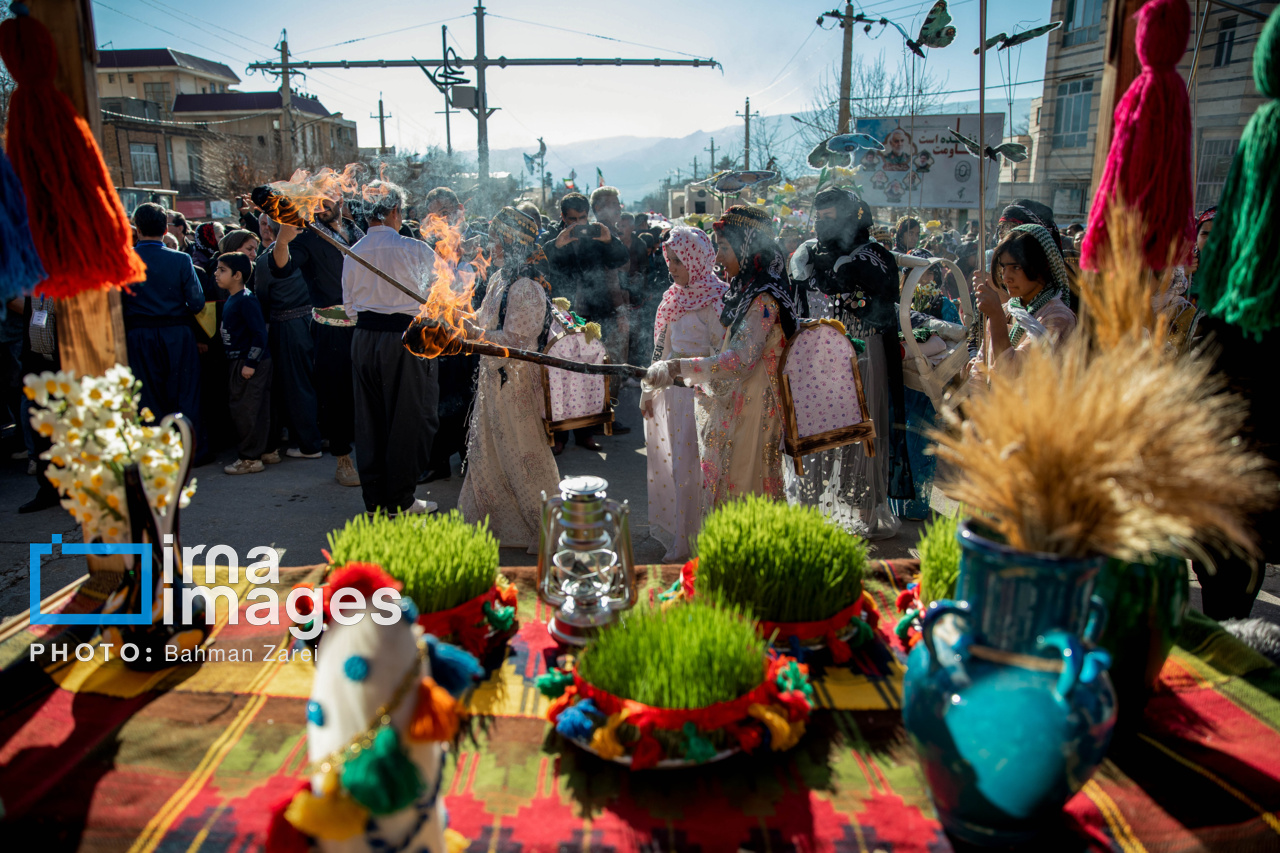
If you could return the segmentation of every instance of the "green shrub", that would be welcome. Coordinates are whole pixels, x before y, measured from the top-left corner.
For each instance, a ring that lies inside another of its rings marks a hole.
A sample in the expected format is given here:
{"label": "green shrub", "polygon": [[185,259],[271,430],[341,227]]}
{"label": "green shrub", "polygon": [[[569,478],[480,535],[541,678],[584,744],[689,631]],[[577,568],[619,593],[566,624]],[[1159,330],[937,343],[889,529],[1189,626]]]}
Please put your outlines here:
{"label": "green shrub", "polygon": [[763,680],[766,655],[765,641],[759,637],[752,621],[738,609],[698,600],[664,610],[657,608],[636,608],[625,615],[620,623],[602,631],[579,658],[576,666],[580,678],[614,695],[661,708],[700,708],[737,698],[758,686]]}
{"label": "green shrub", "polygon": [[707,517],[696,541],[698,560],[696,594],[722,594],[725,601],[747,607],[759,620],[775,622],[805,622],[826,619],[849,606],[861,595],[867,550],[865,542],[829,522],[816,507],[791,506],[755,495],[722,506]]}
{"label": "green shrub", "polygon": [[953,598],[955,592],[959,571],[961,548],[957,538],[958,514],[948,517],[941,517],[925,525],[918,546],[921,573],[920,590],[920,601],[924,607],[936,600]]}
{"label": "green shrub", "polygon": [[425,614],[450,609],[487,591],[495,584],[499,560],[498,542],[488,530],[486,521],[476,525],[467,524],[457,510],[444,514],[426,516],[402,514],[394,518],[379,514],[371,518],[362,514],[350,520],[343,529],[331,532],[328,537],[332,566],[341,566],[349,562],[373,563],[404,584],[404,593],[412,599],[420,612]]}

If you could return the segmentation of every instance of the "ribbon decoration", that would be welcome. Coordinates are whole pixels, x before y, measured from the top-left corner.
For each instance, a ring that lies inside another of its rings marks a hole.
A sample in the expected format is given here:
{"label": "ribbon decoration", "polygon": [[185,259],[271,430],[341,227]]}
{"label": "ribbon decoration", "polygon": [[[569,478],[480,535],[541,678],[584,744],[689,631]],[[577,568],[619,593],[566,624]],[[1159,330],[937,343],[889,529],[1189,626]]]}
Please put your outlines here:
{"label": "ribbon decoration", "polygon": [[417,623],[425,632],[442,638],[452,636],[461,647],[478,657],[483,655],[491,626],[499,630],[511,627],[518,607],[516,587],[509,584],[505,586],[499,583],[484,593],[447,610],[418,615]]}

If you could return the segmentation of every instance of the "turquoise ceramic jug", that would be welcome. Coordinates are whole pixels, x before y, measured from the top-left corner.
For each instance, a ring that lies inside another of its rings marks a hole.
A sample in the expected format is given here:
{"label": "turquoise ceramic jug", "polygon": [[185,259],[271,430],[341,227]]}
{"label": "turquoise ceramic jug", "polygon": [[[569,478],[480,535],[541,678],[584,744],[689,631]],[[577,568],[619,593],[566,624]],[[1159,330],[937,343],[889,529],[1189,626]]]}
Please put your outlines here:
{"label": "turquoise ceramic jug", "polygon": [[[1082,787],[1103,760],[1115,722],[1115,696],[1106,673],[1110,658],[1104,650],[1086,651],[1076,637],[1055,628],[1041,634],[1034,654],[1012,653],[986,646],[972,630],[977,616],[965,602],[934,601],[922,617],[922,638],[910,655],[904,687],[904,724],[919,755],[939,818],[951,834],[972,844],[999,845],[1027,842],[1051,825],[1068,799]],[[955,617],[939,631],[939,619],[949,613]]]}

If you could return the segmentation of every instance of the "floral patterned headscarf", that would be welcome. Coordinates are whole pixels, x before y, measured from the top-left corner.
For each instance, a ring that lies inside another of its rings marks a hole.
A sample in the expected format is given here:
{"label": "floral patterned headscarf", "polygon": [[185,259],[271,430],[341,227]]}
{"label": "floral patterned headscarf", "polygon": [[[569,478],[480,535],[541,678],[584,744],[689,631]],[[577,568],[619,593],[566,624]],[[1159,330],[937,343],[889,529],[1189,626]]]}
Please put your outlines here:
{"label": "floral patterned headscarf", "polygon": [[690,279],[686,286],[672,283],[663,295],[656,313],[655,328],[655,341],[660,343],[666,326],[687,313],[698,310],[708,305],[715,305],[717,314],[722,310],[723,294],[729,285],[714,274],[715,250],[709,236],[702,230],[687,226],[677,226],[671,230],[669,239],[663,244],[663,252],[669,260],[674,254],[689,271]]}

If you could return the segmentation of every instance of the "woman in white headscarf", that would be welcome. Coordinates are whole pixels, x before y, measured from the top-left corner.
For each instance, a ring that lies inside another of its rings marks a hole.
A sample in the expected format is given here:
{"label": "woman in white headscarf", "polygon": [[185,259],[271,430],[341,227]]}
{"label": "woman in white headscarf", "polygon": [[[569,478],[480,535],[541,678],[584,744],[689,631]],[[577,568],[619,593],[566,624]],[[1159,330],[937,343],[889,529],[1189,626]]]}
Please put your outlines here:
{"label": "woman in white headscarf", "polygon": [[[658,391],[646,391],[642,397],[647,453],[650,533],[666,547],[663,562],[680,562],[690,558],[690,539],[696,534],[701,522],[702,491],[695,409],[695,388],[669,387]],[[709,356],[717,350],[725,335],[719,317],[727,284],[714,274],[715,249],[709,236],[699,229],[678,225],[663,246],[672,281],[657,309],[654,332],[654,361]]]}

